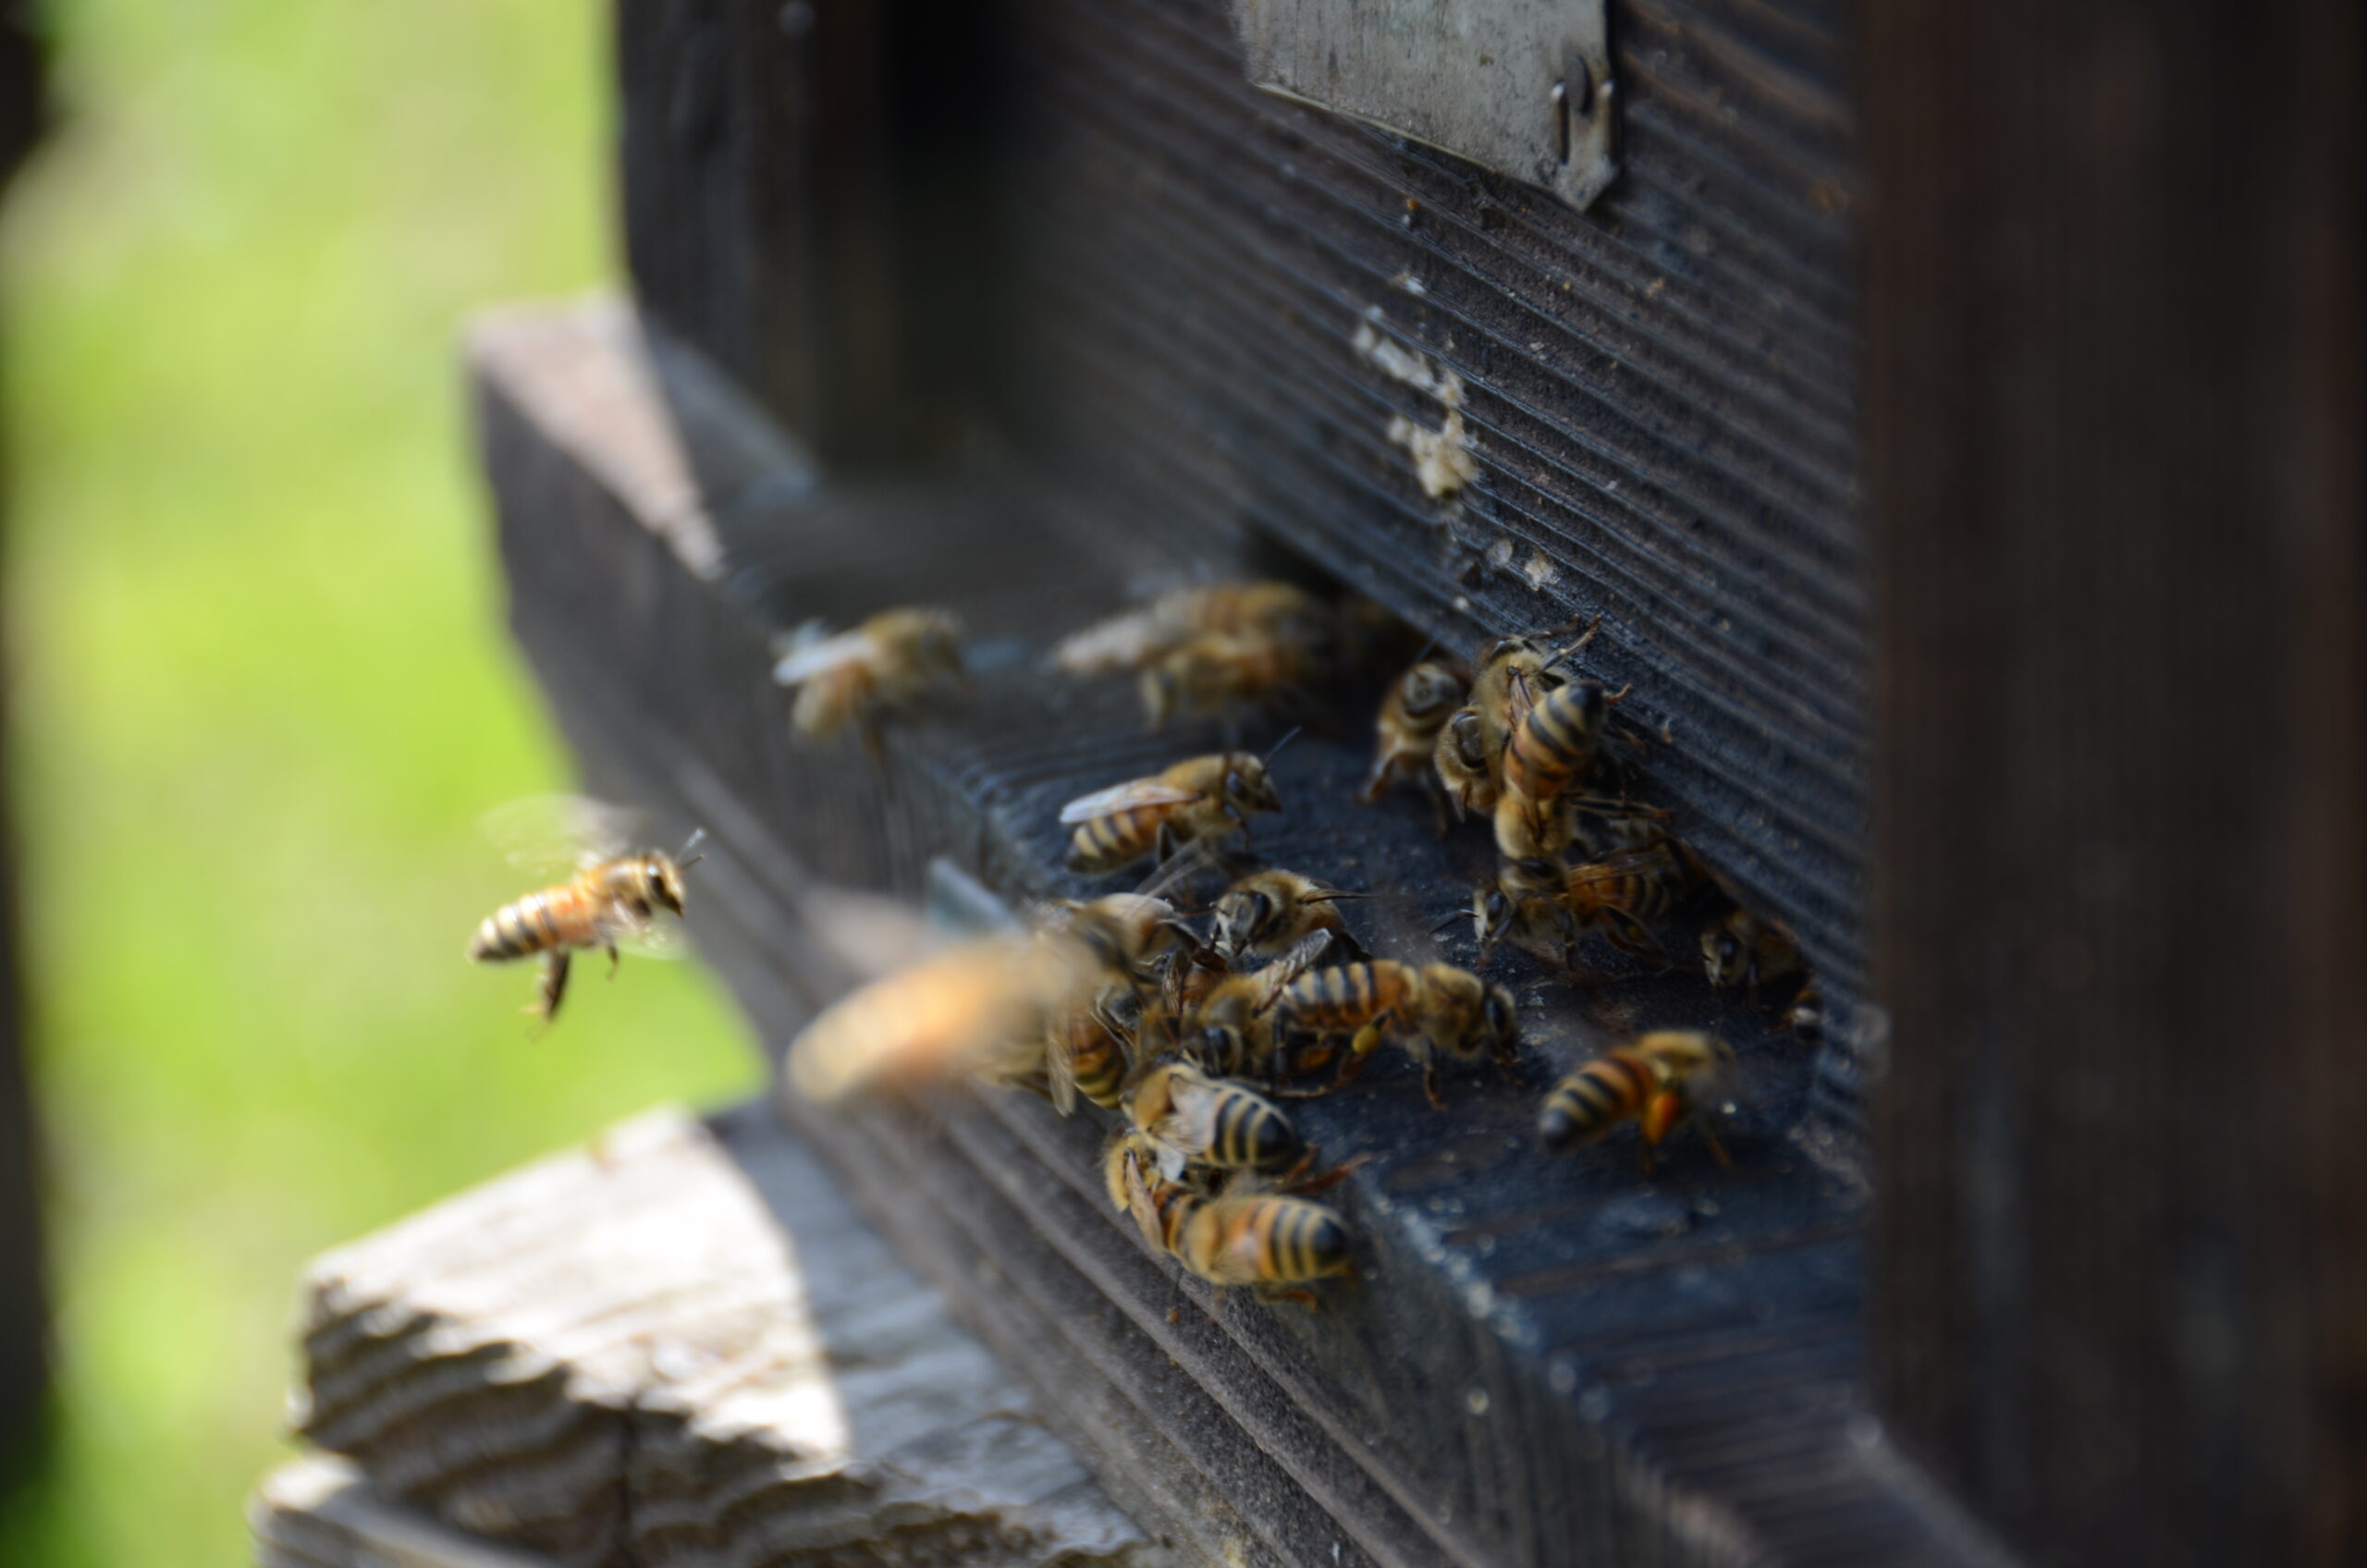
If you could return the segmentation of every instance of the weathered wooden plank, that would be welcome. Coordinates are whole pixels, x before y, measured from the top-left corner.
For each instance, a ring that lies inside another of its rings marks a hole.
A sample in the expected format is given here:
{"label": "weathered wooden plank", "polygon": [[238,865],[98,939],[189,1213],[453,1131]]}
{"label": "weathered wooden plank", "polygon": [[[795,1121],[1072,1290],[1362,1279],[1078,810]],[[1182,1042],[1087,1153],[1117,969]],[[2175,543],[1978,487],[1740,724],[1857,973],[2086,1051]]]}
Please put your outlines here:
{"label": "weathered wooden plank", "polygon": [[[1326,1154],[1374,1156],[1338,1192],[1362,1239],[1363,1286],[1337,1291],[1319,1318],[1228,1305],[1154,1265],[1098,1190],[1096,1121],[1062,1121],[1027,1096],[996,1096],[922,1120],[882,1109],[795,1115],[861,1206],[1058,1413],[1115,1495],[1129,1467],[1123,1406],[1175,1442],[1166,1481],[1182,1506],[1238,1518],[1252,1560],[1358,1563],[1814,1561],[1825,1542],[1879,1543],[1894,1561],[1958,1561],[1963,1542],[1900,1492],[1880,1446],[1852,1440],[1862,1194],[1790,1143],[1807,1092],[1807,1056],[1674,976],[1593,998],[1527,980],[1523,1015],[1539,1062],[1526,1091],[1478,1078],[1454,1083],[1452,1115],[1430,1113],[1396,1061],[1299,1113]],[[654,450],[647,431],[599,431],[556,418],[592,355],[642,351],[615,315],[597,312],[479,334],[480,410],[512,585],[512,619],[595,787],[717,835],[691,925],[776,1049],[833,989],[809,935],[830,925],[830,881],[919,893],[929,858],[942,853],[1015,900],[1080,888],[1057,867],[1056,804],[1070,792],[1207,744],[1205,730],[1146,741],[1127,692],[1047,689],[1033,663],[1048,638],[1099,610],[1150,552],[1110,518],[1025,472],[987,470],[930,488],[792,487],[786,501],[759,477],[701,509],[723,552],[713,572],[684,568],[680,521],[640,517],[634,484],[588,455]],[[1674,1157],[1644,1192],[1624,1145],[1544,1162],[1527,1133],[1542,1080],[1637,1010],[1735,1031],[1756,1092],[1731,1129],[1735,1169]],[[877,772],[848,753],[791,746],[783,696],[764,679],[767,636],[792,620],[942,597],[961,605],[976,632],[977,692],[962,711],[897,728]],[[1425,930],[1487,858],[1485,843],[1435,840],[1418,800],[1350,809],[1363,736],[1300,740],[1275,765],[1289,811],[1258,839],[1275,859],[1371,888],[1371,935],[1383,951],[1440,951]],[[607,412],[701,443],[688,404],[622,401]],[[663,389],[667,373],[599,378]]]}
{"label": "weathered wooden plank", "polygon": [[1151,1545],[1032,1414],[1028,1395],[849,1211],[820,1167],[757,1114],[709,1130],[680,1113],[658,1112],[449,1201],[316,1261],[305,1283],[303,1435],[363,1466],[376,1489],[488,1538],[527,1546],[568,1565],[789,1564],[880,1559],[990,1564],[1148,1562]]}
{"label": "weathered wooden plank", "polygon": [[312,1455],[288,1464],[266,1477],[250,1501],[248,1513],[257,1568],[558,1568],[554,1560],[491,1543],[446,1525],[416,1510],[384,1500],[350,1464],[330,1456]]}
{"label": "weathered wooden plank", "polygon": [[2336,4],[1906,3],[1866,6],[1869,126],[1878,204],[1870,240],[1871,469],[1883,607],[1879,988],[1895,1013],[1894,1064],[1882,1101],[1875,1333],[1882,1402],[1891,1425],[2003,1528],[2047,1562],[2327,1562],[2367,1561],[2367,632],[2362,520],[2362,42],[2359,8]]}

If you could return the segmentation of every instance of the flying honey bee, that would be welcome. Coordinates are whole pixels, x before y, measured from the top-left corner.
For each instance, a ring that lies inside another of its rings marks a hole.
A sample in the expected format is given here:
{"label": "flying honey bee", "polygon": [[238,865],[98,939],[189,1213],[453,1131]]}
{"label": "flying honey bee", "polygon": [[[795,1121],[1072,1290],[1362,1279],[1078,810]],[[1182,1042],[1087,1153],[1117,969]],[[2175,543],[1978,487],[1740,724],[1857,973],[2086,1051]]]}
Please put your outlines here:
{"label": "flying honey bee", "polygon": [[1422,1068],[1425,1092],[1433,1106],[1444,1108],[1436,1068],[1440,1051],[1466,1061],[1488,1054],[1507,1071],[1518,1057],[1517,1011],[1510,991],[1443,962],[1417,968],[1385,959],[1312,971],[1291,983],[1282,994],[1271,1026],[1275,1038],[1286,1045],[1313,1040],[1314,1051],[1295,1051],[1286,1069],[1293,1076],[1314,1071],[1331,1060],[1340,1037],[1346,1036],[1348,1055],[1340,1059],[1336,1083],[1348,1083],[1360,1072],[1365,1060],[1384,1040],[1399,1043]]}
{"label": "flying honey bee", "polygon": [[[1712,1086],[1734,1063],[1734,1053],[1723,1040],[1698,1031],[1664,1031],[1643,1034],[1586,1063],[1558,1082],[1546,1096],[1538,1122],[1539,1138],[1549,1152],[1560,1152],[1596,1140],[1628,1120],[1638,1121],[1639,1158],[1648,1175],[1651,1168],[1651,1150],[1706,1100]],[[1721,1164],[1731,1162],[1706,1119],[1698,1121],[1705,1140]]]}
{"label": "flying honey bee", "polygon": [[1069,802],[1061,811],[1060,822],[1076,825],[1066,860],[1072,870],[1098,875],[1114,872],[1149,854],[1164,860],[1179,846],[1247,832],[1247,818],[1254,814],[1280,812],[1281,802],[1268,775],[1265,760],[1247,753],[1223,753],[1186,759],[1155,777],[1127,781]]}
{"label": "flying honey bee", "polygon": [[956,619],[942,611],[902,607],[877,613],[852,631],[825,637],[816,624],[802,630],[782,647],[773,676],[780,685],[800,688],[791,718],[796,734],[810,741],[827,741],[851,723],[857,726],[867,748],[877,754],[878,720],[961,685],[966,680]]}
{"label": "flying honey bee", "polygon": [[1285,1114],[1269,1099],[1235,1081],[1209,1076],[1181,1060],[1169,1059],[1150,1062],[1127,1089],[1123,1102],[1133,1126],[1149,1141],[1161,1173],[1174,1181],[1193,1167],[1268,1171],[1281,1170],[1305,1159],[1307,1147]]}
{"label": "flying honey bee", "polygon": [[1239,631],[1201,632],[1157,657],[1137,678],[1147,729],[1157,731],[1174,717],[1228,716],[1246,706],[1278,710],[1305,703],[1308,690],[1328,672],[1321,644],[1291,627],[1257,626]]}
{"label": "flying honey bee", "polygon": [[1259,1302],[1295,1301],[1312,1312],[1320,1308],[1317,1296],[1302,1287],[1322,1278],[1353,1276],[1349,1232],[1343,1219],[1330,1207],[1304,1198],[1272,1194],[1231,1193],[1203,1200],[1187,1194],[1171,1202],[1164,1216],[1171,1252],[1189,1272],[1220,1288],[1250,1286]]}
{"label": "flying honey bee", "polygon": [[1252,874],[1234,882],[1214,905],[1212,943],[1229,963],[1249,957],[1277,955],[1316,931],[1331,932],[1334,949],[1343,957],[1361,957],[1362,948],[1347,931],[1336,904],[1367,895],[1332,888],[1293,872],[1275,870]]}
{"label": "flying honey bee", "polygon": [[1395,781],[1420,778],[1432,787],[1434,802],[1439,800],[1435,762],[1441,733],[1465,697],[1467,685],[1465,674],[1445,659],[1422,659],[1404,671],[1392,685],[1376,719],[1377,746],[1374,764],[1358,798],[1367,803],[1378,801]]}
{"label": "flying honey bee", "polygon": [[1475,892],[1471,913],[1483,962],[1498,941],[1505,941],[1550,962],[1557,958],[1565,973],[1576,972],[1576,944],[1588,932],[1598,933],[1621,951],[1650,962],[1667,958],[1655,932],[1708,891],[1711,881],[1698,855],[1681,840],[1664,834],[1648,844],[1614,851],[1600,859],[1567,867],[1533,860],[1506,864],[1498,881],[1481,885]]}
{"label": "flying honey bee", "polygon": [[1206,585],[1175,591],[1066,637],[1053,648],[1050,661],[1056,668],[1078,676],[1147,669],[1167,655],[1203,635],[1266,637],[1319,647],[1329,618],[1322,603],[1292,584],[1269,580]]}
{"label": "flying honey bee", "polygon": [[580,797],[552,796],[523,800],[487,816],[486,832],[506,845],[512,862],[533,870],[555,871],[572,862],[575,875],[506,904],[480,923],[466,949],[472,962],[503,962],[538,956],[543,962],[537,1003],[528,1009],[547,1025],[556,1016],[566,992],[572,953],[579,949],[606,949],[614,974],[621,949],[661,959],[678,956],[678,938],[656,920],[661,911],[681,918],[684,912],[683,869],[703,857],[690,853],[705,836],[697,831],[675,856],[652,849],[627,850],[639,814]]}
{"label": "flying honey bee", "polygon": [[824,1105],[862,1091],[909,1094],[961,1078],[1018,1085],[1047,1072],[1047,1051],[1061,1021],[1093,1009],[1106,974],[1086,945],[1062,934],[1004,932],[963,942],[901,968],[844,997],[813,1019],[792,1042],[786,1060],[789,1082],[804,1097]]}

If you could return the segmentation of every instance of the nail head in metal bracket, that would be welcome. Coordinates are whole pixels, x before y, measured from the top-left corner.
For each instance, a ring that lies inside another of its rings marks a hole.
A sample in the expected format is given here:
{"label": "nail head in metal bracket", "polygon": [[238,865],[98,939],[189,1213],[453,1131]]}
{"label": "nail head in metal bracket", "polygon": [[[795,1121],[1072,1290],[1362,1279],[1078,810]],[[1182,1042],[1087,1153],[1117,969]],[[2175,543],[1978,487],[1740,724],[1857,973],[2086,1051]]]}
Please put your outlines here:
{"label": "nail head in metal bracket", "polygon": [[1376,125],[1552,192],[1582,210],[1616,177],[1616,96],[1610,68],[1603,0],[1233,0],[1251,80],[1262,89]]}

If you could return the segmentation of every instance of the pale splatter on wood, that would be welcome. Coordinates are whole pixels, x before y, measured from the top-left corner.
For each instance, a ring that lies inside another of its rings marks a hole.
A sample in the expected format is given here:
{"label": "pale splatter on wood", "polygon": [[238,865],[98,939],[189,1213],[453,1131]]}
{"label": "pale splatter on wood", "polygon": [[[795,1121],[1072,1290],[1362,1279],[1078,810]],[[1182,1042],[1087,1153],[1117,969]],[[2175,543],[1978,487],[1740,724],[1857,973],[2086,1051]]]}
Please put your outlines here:
{"label": "pale splatter on wood", "polygon": [[746,1163],[687,1114],[659,1111],[619,1126],[588,1149],[543,1160],[319,1259],[309,1272],[303,1308],[307,1386],[296,1415],[304,1437],[362,1464],[376,1489],[485,1538],[529,1547],[573,1568],[653,1563],[1132,1563],[1150,1561],[1142,1534],[1102,1496],[1068,1449],[1033,1418],[1028,1395],[853,1216],[802,1147],[780,1138],[749,1145]]}

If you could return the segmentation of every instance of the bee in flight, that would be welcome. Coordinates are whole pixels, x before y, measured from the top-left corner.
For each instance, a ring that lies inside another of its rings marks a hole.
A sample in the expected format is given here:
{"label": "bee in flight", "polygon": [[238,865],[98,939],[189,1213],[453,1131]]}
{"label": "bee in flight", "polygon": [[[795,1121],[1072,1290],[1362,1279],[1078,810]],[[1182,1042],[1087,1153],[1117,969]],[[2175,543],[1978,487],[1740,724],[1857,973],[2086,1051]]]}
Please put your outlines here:
{"label": "bee in flight", "polygon": [[1346,1035],[1349,1054],[1340,1060],[1336,1083],[1351,1082],[1361,1071],[1365,1060],[1384,1040],[1399,1043],[1422,1068],[1425,1092],[1433,1106],[1443,1109],[1437,1071],[1438,1052],[1466,1060],[1489,1054],[1507,1072],[1518,1057],[1518,1016],[1511,992],[1454,966],[1437,962],[1418,968],[1386,959],[1316,970],[1293,980],[1282,994],[1271,1027],[1276,1038],[1286,1043],[1312,1038],[1317,1050],[1296,1052],[1288,1067],[1293,1075],[1314,1071],[1331,1060],[1337,1038]]}
{"label": "bee in flight", "polygon": [[[1662,1031],[1643,1034],[1586,1063],[1556,1084],[1547,1094],[1538,1122],[1539,1138],[1548,1152],[1560,1152],[1597,1140],[1630,1119],[1638,1123],[1640,1162],[1649,1175],[1652,1150],[1707,1100],[1713,1087],[1734,1063],[1734,1053],[1723,1041],[1699,1031]],[[1731,1162],[1706,1120],[1698,1121],[1706,1141],[1721,1165]]]}
{"label": "bee in flight", "polygon": [[966,679],[956,619],[944,612],[921,608],[900,608],[877,613],[852,631],[827,636],[817,623],[810,623],[784,642],[773,672],[777,683],[799,689],[791,721],[797,734],[809,741],[826,741],[852,723],[857,726],[869,753],[878,754],[878,720],[960,686]]}
{"label": "bee in flight", "polygon": [[1250,815],[1280,812],[1282,803],[1268,775],[1267,761],[1248,753],[1221,753],[1187,759],[1153,777],[1129,780],[1069,802],[1059,814],[1061,824],[1075,825],[1066,862],[1072,870],[1097,875],[1114,872],[1149,854],[1165,860],[1176,848],[1240,832],[1245,837]]}
{"label": "bee in flight", "polygon": [[1051,652],[1050,664],[1067,674],[1085,676],[1151,669],[1165,657],[1201,636],[1267,638],[1296,643],[1319,643],[1330,619],[1323,603],[1293,585],[1273,580],[1209,584],[1173,591],[1063,638]]}
{"label": "bee in flight", "polygon": [[[826,1105],[857,1093],[911,1094],[964,1078],[999,1084],[1022,1084],[1052,1076],[1055,1103],[1062,1099],[1057,1075],[1074,1077],[1076,1056],[1055,1047],[1074,1017],[1096,1015],[1108,974],[1086,943],[1062,933],[1013,931],[963,941],[899,968],[839,999],[810,1022],[790,1046],[786,1066],[789,1082],[804,1098]],[[915,920],[911,945],[917,949],[926,928]]]}
{"label": "bee in flight", "polygon": [[639,814],[582,797],[552,796],[523,800],[489,815],[484,825],[488,834],[506,846],[514,864],[548,874],[572,864],[575,874],[502,906],[481,922],[467,949],[472,962],[504,962],[539,956],[543,963],[538,1000],[530,1010],[546,1025],[554,1020],[565,996],[572,953],[579,949],[605,949],[614,974],[621,949],[654,957],[677,957],[678,938],[656,920],[661,911],[680,919],[684,913],[683,869],[703,858],[691,852],[705,836],[702,828],[673,856],[654,849],[629,849]]}

